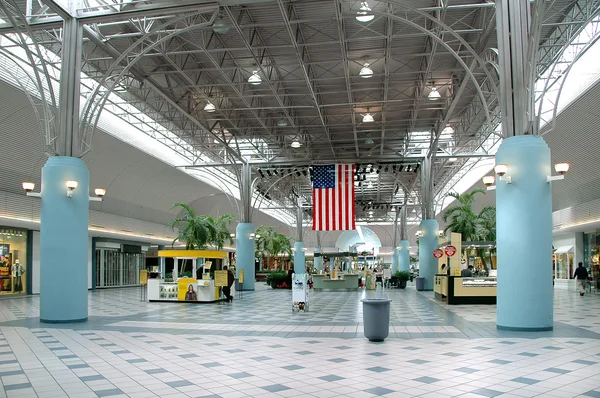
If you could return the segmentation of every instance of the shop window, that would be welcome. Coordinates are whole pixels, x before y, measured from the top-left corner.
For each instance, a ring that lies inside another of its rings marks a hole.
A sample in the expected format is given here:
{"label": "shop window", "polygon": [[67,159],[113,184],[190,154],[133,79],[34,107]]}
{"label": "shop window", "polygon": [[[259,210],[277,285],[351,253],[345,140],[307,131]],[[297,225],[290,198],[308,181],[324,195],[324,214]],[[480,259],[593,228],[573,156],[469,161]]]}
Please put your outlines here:
{"label": "shop window", "polygon": [[0,227],[0,295],[15,294],[22,294],[26,293],[26,278],[29,271],[27,268],[27,230],[12,229]]}

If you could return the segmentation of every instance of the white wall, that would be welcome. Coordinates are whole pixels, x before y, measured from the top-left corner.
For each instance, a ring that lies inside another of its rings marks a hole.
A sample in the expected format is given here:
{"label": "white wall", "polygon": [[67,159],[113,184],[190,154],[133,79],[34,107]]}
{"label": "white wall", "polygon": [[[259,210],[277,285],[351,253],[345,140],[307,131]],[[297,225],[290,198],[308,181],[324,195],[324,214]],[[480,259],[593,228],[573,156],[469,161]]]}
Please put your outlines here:
{"label": "white wall", "polygon": [[[40,231],[34,231],[33,234],[32,273],[32,294],[39,294],[40,292]],[[92,288],[92,244],[92,240],[91,236],[88,240],[88,289]]]}

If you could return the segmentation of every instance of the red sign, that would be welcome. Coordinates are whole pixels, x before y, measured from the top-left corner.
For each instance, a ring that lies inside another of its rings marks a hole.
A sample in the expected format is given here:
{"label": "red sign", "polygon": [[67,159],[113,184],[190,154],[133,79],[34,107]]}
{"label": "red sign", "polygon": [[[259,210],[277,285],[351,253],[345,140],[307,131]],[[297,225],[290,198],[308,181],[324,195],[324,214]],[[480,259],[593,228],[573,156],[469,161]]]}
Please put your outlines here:
{"label": "red sign", "polygon": [[435,249],[433,252],[433,256],[438,259],[442,257],[444,253],[441,249]]}
{"label": "red sign", "polygon": [[456,255],[457,248],[451,245],[450,245],[445,247],[445,254],[450,257],[452,257],[455,253]]}

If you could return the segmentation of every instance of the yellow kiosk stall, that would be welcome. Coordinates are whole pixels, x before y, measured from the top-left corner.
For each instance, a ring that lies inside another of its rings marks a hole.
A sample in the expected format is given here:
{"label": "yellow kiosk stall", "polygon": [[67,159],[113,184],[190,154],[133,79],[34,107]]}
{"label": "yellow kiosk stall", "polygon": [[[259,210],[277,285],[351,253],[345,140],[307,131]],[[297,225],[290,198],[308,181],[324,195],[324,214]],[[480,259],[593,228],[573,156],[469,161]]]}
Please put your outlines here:
{"label": "yellow kiosk stall", "polygon": [[[227,285],[227,270],[214,270],[214,279],[211,278],[211,269],[214,264],[210,261],[203,261],[208,258],[215,259],[226,259],[229,253],[225,252],[212,250],[158,250],[158,257],[169,257],[174,259],[175,266],[173,272],[173,277],[172,281],[158,278],[152,278],[147,280],[148,298],[149,302],[175,302],[208,303],[224,300],[221,287]],[[198,275],[197,270],[202,270],[201,279],[198,278],[178,277],[178,264],[179,260],[192,260],[192,275]],[[235,287],[235,283],[232,287],[232,294]]]}

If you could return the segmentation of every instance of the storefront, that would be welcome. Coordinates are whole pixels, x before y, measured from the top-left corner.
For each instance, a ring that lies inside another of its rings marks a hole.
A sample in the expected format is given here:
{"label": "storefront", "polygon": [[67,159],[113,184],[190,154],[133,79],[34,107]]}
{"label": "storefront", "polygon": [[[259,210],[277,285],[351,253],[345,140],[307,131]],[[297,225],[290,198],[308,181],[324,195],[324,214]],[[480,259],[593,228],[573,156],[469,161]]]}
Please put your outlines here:
{"label": "storefront", "polygon": [[0,227],[0,295],[26,294],[27,290],[26,285],[29,271],[28,266],[28,259],[27,230],[8,227]]}
{"label": "storefront", "polygon": [[139,284],[139,271],[145,268],[145,257],[149,245],[125,243],[117,241],[94,239],[95,251],[94,250],[95,280],[95,287],[100,288],[130,286],[134,286]]}
{"label": "storefront", "polygon": [[553,256],[553,271],[554,279],[570,279],[574,272],[574,246],[562,246],[555,249]]}
{"label": "storefront", "polygon": [[584,266],[589,270],[592,277],[594,286],[598,289],[600,289],[600,232],[598,231],[591,233],[584,233],[584,246],[583,250],[584,254]]}

